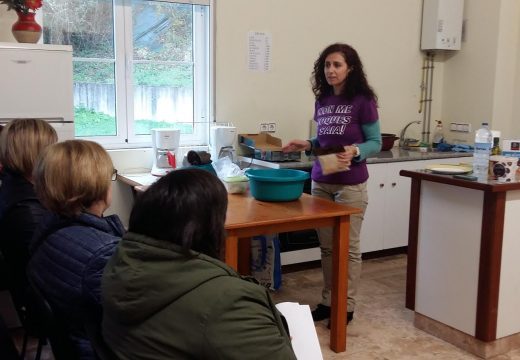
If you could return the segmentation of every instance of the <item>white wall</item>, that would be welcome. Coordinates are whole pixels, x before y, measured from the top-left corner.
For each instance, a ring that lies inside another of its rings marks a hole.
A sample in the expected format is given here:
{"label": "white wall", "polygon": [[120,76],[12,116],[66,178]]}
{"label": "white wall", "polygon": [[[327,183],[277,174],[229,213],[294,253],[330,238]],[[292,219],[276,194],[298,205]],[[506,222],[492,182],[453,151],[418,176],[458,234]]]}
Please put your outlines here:
{"label": "white wall", "polygon": [[518,44],[519,39],[518,37],[520,26],[520,1],[516,0],[502,0],[502,5],[500,12],[499,28],[497,54],[496,79],[494,91],[493,116],[492,124],[496,128],[501,130],[509,138],[516,134],[516,138],[520,138],[520,132],[513,131],[513,124],[519,122],[514,120],[514,108],[519,101],[514,100],[519,98],[515,95],[515,90],[518,86],[517,77],[517,68],[520,61],[520,47],[514,45]]}
{"label": "white wall", "polygon": [[3,42],[16,42],[16,41],[11,32],[11,28],[14,23],[17,19],[17,14],[13,11],[6,11],[7,7],[4,5],[0,5],[0,41]]}
{"label": "white wall", "polygon": [[[471,123],[474,129],[478,128],[481,122],[490,122],[491,128],[502,131],[502,138],[520,137],[519,127],[515,123],[514,119],[519,117],[519,108],[514,99],[518,99],[519,83],[519,53],[520,49],[518,24],[520,17],[520,3],[516,0],[500,0],[496,1],[478,0],[465,0],[464,16],[466,23],[466,40],[462,45],[462,49],[446,59],[444,65],[444,74],[442,116],[446,122],[454,121]],[[474,133],[470,133],[465,136],[458,133],[460,138],[465,138],[472,144]]]}
{"label": "white wall", "polygon": [[[283,1],[271,0],[253,1],[228,0],[217,2],[216,21],[216,117],[217,121],[233,121],[241,132],[258,132],[260,122],[277,122],[277,136],[285,140],[295,137],[307,137],[314,108],[314,100],[309,81],[314,62],[323,48],[334,42],[345,42],[351,44],[360,54],[370,83],[380,97],[379,110],[383,132],[398,132],[407,122],[418,119],[418,102],[422,60],[422,55],[419,49],[421,13],[421,2],[414,0],[383,1],[379,0],[346,0],[312,1],[287,0]],[[249,31],[271,32],[273,38],[272,55],[272,70],[264,74],[247,71],[247,35]]]}
{"label": "white wall", "polygon": [[[513,113],[512,118],[510,122],[511,129],[511,133],[517,137],[515,138],[520,138],[520,101],[514,101],[513,108]],[[520,99],[520,64],[519,55],[517,58],[515,76],[511,77],[515,79],[515,88],[513,94],[514,94],[513,99]],[[516,51],[520,52],[520,26],[517,29],[517,35],[516,42],[512,45],[518,50]],[[520,17],[520,15],[516,18]]]}

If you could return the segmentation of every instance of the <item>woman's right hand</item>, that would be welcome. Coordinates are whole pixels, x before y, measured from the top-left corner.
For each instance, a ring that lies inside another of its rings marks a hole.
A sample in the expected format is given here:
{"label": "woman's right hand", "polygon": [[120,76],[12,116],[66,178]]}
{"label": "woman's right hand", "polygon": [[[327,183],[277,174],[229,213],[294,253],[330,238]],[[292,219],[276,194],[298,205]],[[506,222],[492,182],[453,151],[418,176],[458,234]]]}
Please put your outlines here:
{"label": "woman's right hand", "polygon": [[291,152],[308,151],[311,149],[311,145],[309,141],[306,140],[294,139],[282,147],[282,151],[285,152]]}

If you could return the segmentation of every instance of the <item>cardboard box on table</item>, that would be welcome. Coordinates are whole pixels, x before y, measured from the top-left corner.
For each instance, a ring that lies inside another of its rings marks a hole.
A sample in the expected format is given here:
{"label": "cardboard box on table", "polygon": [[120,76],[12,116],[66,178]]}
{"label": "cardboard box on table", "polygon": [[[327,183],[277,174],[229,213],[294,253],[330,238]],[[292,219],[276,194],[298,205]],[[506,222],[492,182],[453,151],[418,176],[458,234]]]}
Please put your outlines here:
{"label": "cardboard box on table", "polygon": [[301,152],[294,152],[284,153],[282,150],[282,140],[267,133],[260,133],[258,134],[239,134],[239,143],[243,148],[247,155],[251,155],[256,159],[279,162],[282,161],[299,161],[301,158]]}

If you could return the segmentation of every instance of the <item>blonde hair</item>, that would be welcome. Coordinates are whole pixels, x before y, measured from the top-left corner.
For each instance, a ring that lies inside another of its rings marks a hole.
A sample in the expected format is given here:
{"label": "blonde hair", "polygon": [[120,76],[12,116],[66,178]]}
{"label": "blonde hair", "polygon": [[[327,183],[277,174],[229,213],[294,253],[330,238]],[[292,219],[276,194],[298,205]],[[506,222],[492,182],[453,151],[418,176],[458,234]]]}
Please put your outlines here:
{"label": "blonde hair", "polygon": [[95,201],[106,200],[111,184],[111,179],[113,171],[113,165],[110,157],[103,147],[93,141],[79,140],[68,140],[51,146],[46,149],[36,165],[34,172],[35,189],[38,196],[44,205],[53,212],[69,217],[77,215],[83,210],[90,207]]}
{"label": "blonde hair", "polygon": [[48,146],[57,142],[58,138],[55,129],[45,121],[40,119],[15,119],[8,123],[4,128],[0,136],[0,163],[6,168],[22,175],[27,179],[31,179],[34,166],[41,152]]}

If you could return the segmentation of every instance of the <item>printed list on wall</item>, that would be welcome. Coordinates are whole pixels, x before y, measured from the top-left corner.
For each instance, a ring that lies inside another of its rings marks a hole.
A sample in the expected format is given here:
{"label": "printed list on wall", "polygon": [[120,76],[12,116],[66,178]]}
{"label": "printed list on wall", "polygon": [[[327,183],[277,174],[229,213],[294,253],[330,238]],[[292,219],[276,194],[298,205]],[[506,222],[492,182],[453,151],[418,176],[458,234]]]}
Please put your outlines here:
{"label": "printed list on wall", "polygon": [[268,72],[271,68],[271,58],[272,36],[270,33],[263,32],[249,31],[248,34],[248,70],[256,72]]}

